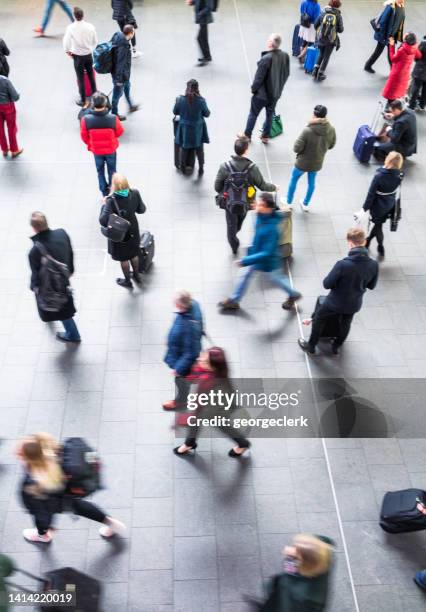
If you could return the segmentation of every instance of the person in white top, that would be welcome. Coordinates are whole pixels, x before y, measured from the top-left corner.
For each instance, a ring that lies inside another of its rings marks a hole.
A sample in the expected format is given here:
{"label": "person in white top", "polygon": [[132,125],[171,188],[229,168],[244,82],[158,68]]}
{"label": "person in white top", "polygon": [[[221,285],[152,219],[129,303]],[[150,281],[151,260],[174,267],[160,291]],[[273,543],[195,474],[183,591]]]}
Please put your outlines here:
{"label": "person in white top", "polygon": [[93,25],[84,20],[84,11],[80,8],[76,6],[73,10],[75,21],[67,27],[63,40],[64,51],[73,59],[75,71],[77,76],[80,98],[77,102],[78,106],[86,107],[88,104],[86,100],[85,79],[86,72],[90,85],[90,93],[93,94],[96,90],[96,83],[93,68],[93,63],[92,52],[98,42],[96,31]]}

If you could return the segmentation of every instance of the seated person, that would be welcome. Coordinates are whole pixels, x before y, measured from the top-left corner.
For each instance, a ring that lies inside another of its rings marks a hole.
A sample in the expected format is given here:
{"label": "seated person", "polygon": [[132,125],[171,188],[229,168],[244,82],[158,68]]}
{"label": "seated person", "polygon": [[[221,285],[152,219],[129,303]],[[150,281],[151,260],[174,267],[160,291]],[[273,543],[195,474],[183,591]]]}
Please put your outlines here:
{"label": "seated person", "polygon": [[415,113],[410,109],[405,107],[401,100],[395,100],[389,104],[389,108],[386,117],[393,119],[393,125],[386,127],[386,132],[387,142],[375,143],[374,156],[382,161],[390,151],[397,151],[405,157],[410,156],[417,152],[417,123]]}

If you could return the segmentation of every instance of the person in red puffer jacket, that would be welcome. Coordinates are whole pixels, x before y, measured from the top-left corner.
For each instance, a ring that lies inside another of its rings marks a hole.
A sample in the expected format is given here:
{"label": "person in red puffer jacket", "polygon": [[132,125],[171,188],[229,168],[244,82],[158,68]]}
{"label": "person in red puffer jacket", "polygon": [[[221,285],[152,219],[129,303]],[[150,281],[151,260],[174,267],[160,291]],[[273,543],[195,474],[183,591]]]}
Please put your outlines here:
{"label": "person in red puffer jacket", "polygon": [[397,51],[395,49],[395,42],[394,38],[389,38],[389,50],[392,66],[390,74],[381,95],[390,102],[396,99],[404,97],[407,93],[409,86],[411,69],[415,59],[421,59],[422,55],[417,46],[417,40],[414,33],[410,32],[404,36],[404,41]]}
{"label": "person in red puffer jacket", "polygon": [[[108,99],[104,94],[98,93],[92,97],[92,111],[83,116],[80,123],[80,131],[82,140],[87,146],[88,150],[94,154],[95,162],[98,175],[99,188],[103,196],[108,196],[111,184],[112,176],[116,171],[116,151],[119,145],[119,137],[125,132],[118,116],[110,113],[108,106]],[[108,173],[108,182],[105,177],[105,165]]]}

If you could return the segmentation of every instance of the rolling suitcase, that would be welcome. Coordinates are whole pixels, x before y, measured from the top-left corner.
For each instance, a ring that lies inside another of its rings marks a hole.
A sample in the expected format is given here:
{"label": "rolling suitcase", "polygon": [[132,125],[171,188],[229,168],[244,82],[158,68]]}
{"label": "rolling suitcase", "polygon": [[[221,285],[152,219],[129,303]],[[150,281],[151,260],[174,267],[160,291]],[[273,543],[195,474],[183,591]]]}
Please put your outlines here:
{"label": "rolling suitcase", "polygon": [[420,503],[426,511],[426,491],[412,488],[414,489],[409,489],[391,492],[387,492],[383,499],[380,517],[380,525],[383,530],[389,533],[401,533],[417,531],[426,529],[426,514],[423,514],[417,507]]}
{"label": "rolling suitcase", "polygon": [[305,73],[310,74],[312,74],[314,68],[318,57],[319,55],[319,48],[314,46],[309,46],[306,53],[304,67]]}
{"label": "rolling suitcase", "polygon": [[299,36],[300,26],[301,25],[297,24],[294,29],[292,41],[292,55],[297,57],[300,53],[302,41],[300,37]]}
{"label": "rolling suitcase", "polygon": [[383,109],[383,104],[379,101],[378,109],[372,123],[371,127],[365,124],[359,128],[353,145],[353,151],[358,160],[362,163],[367,163],[369,162],[374,149],[374,145],[377,139],[377,135],[379,132],[378,128],[380,119]]}
{"label": "rolling suitcase", "polygon": [[[341,319],[339,314],[335,314],[337,315],[328,317],[324,326],[321,338],[328,339],[332,339],[340,337],[340,329]],[[314,318],[317,311],[320,306],[325,302],[326,296],[319,296],[316,303],[314,312],[312,314],[312,318]]]}
{"label": "rolling suitcase", "polygon": [[155,243],[154,236],[150,232],[146,230],[141,233],[140,243],[139,260],[139,272],[144,273],[148,272],[152,264],[155,252]]}
{"label": "rolling suitcase", "polygon": [[183,149],[175,142],[179,119],[177,116],[174,116],[173,121],[174,145],[174,164],[177,169],[182,171],[188,174],[194,170],[195,162],[195,149]]}
{"label": "rolling suitcase", "polygon": [[[85,92],[86,98],[90,98],[94,92],[92,92],[89,78],[86,69],[84,72],[84,82]],[[93,75],[95,79],[95,83],[96,83],[95,72],[93,72]]]}

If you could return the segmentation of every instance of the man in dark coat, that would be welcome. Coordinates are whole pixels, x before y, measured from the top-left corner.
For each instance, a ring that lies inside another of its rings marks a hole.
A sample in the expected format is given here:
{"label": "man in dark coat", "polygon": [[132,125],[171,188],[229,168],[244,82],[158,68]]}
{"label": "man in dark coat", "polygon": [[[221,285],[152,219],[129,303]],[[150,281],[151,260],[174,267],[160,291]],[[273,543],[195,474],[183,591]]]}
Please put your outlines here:
{"label": "man in dark coat", "polygon": [[168,335],[167,350],[164,361],[173,371],[175,377],[176,391],[176,399],[164,403],[162,407],[166,410],[173,410],[184,406],[189,387],[186,379],[198,357],[201,350],[201,340],[203,333],[203,320],[201,310],[198,302],[194,300],[188,292],[184,291],[178,293],[175,300],[176,316]]}
{"label": "man in dark coat", "polygon": [[401,100],[395,100],[389,104],[389,114],[393,119],[393,125],[386,128],[386,134],[390,141],[375,144],[374,156],[380,159],[384,159],[389,152],[396,151],[400,153],[405,157],[409,157],[417,152],[417,120],[414,111],[405,107]]}
{"label": "man in dark coat", "polygon": [[[122,32],[126,24],[132,25],[137,30],[137,23],[132,11],[133,9],[133,0],[111,0],[111,6],[113,10],[113,14],[112,18],[117,22]],[[136,49],[136,33],[131,40],[133,58],[138,58],[142,56],[141,52]]]}
{"label": "man in dark coat", "polygon": [[195,18],[195,23],[199,25],[199,32],[197,38],[198,43],[201,51],[202,57],[198,59],[198,63],[197,66],[201,67],[212,61],[208,38],[208,24],[213,23],[213,18],[214,0],[185,0],[189,6],[194,6]]}
{"label": "man in dark coat", "polygon": [[134,35],[134,27],[131,25],[125,25],[122,32],[116,32],[111,39],[114,46],[113,52],[114,54],[112,75],[113,85],[113,89],[111,105],[111,112],[116,115],[119,116],[120,120],[126,120],[124,116],[119,115],[118,110],[118,104],[123,92],[128,104],[130,113],[137,111],[139,109],[139,105],[134,104],[130,95],[131,82],[130,82],[132,58],[131,44],[130,42]]}
{"label": "man in dark coat", "polygon": [[31,214],[30,224],[36,234],[30,239],[35,243],[29,253],[29,260],[31,271],[30,289],[35,293],[40,317],[45,322],[62,321],[65,331],[56,333],[57,339],[66,342],[80,343],[81,339],[78,329],[73,319],[76,311],[71,292],[67,286],[67,298],[65,304],[58,310],[44,310],[38,299],[38,293],[45,277],[45,270],[43,273],[44,259],[51,258],[65,265],[70,277],[74,272],[74,258],[70,238],[64,229],[50,230],[47,220],[43,213],[36,211]]}
{"label": "man in dark coat", "polygon": [[415,110],[418,102],[420,110],[424,110],[426,106],[426,35],[420,44],[418,48],[422,55],[422,59],[416,59],[414,68],[412,74],[412,82],[409,106],[412,110]]}
{"label": "man in dark coat", "polygon": [[377,42],[376,48],[364,66],[364,70],[374,75],[375,71],[372,67],[382,53],[385,48],[388,47],[388,56],[389,64],[391,64],[389,52],[389,39],[394,38],[396,42],[403,42],[403,36],[405,16],[404,0],[386,0],[385,5],[383,10],[375,21],[375,29],[374,38]]}
{"label": "man in dark coat", "polygon": [[235,172],[240,173],[247,173],[247,207],[245,211],[240,213],[233,212],[228,206],[225,209],[228,241],[234,254],[236,254],[240,244],[237,235],[241,229],[247,213],[253,205],[255,201],[256,188],[262,191],[272,192],[277,190],[277,185],[265,181],[260,170],[256,164],[246,157],[249,146],[249,140],[246,138],[238,138],[235,142],[234,147],[235,155],[232,156],[230,161],[222,164],[219,169],[214,186],[217,193],[223,195],[227,181],[231,174]]}
{"label": "man in dark coat", "polygon": [[365,234],[363,230],[355,228],[348,230],[347,239],[350,249],[348,256],[336,263],[333,268],[323,281],[323,286],[330,291],[323,303],[317,308],[312,321],[312,329],[309,341],[299,338],[298,342],[300,347],[305,351],[314,354],[316,345],[320,339],[327,320],[333,317],[340,316],[340,336],[333,341],[333,353],[337,355],[340,347],[346,339],[349,333],[353,315],[361,309],[363,297],[366,290],[375,288],[378,278],[378,263],[369,257],[368,251],[365,246]]}
{"label": "man in dark coat", "polygon": [[267,114],[263,125],[261,139],[264,144],[268,142],[276,105],[281,96],[285,84],[290,74],[290,66],[289,55],[280,49],[282,39],[280,34],[271,34],[267,42],[267,50],[263,52],[257,66],[257,70],[251,87],[252,95],[250,110],[244,134],[239,134],[239,136],[244,136],[250,140],[259,114],[264,107]]}

